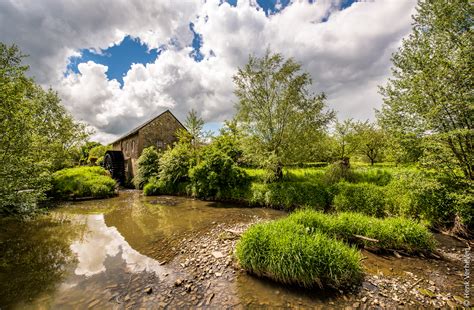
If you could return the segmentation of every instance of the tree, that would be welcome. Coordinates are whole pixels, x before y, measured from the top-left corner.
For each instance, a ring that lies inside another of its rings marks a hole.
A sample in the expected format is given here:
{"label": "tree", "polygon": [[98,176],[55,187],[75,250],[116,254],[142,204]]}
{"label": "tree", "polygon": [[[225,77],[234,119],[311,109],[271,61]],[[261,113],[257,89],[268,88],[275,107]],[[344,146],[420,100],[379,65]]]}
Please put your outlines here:
{"label": "tree", "polygon": [[367,122],[357,122],[353,125],[354,129],[354,139],[357,146],[357,151],[362,155],[367,157],[372,165],[378,160],[380,160],[383,151],[386,144],[386,138],[385,134],[382,129],[375,127],[377,125]]}
{"label": "tree", "polygon": [[334,136],[336,143],[336,148],[335,152],[338,159],[343,160],[350,157],[353,154],[357,147],[354,141],[354,122],[352,119],[348,119],[341,122],[337,121],[335,125]]}
{"label": "tree", "polygon": [[403,41],[402,46],[392,57],[393,64],[392,77],[385,87],[381,87],[380,91],[384,99],[382,110],[378,112],[379,121],[387,130],[395,136],[403,137],[407,135],[422,137],[424,142],[424,157],[429,157],[430,161],[424,161],[431,167],[460,172],[464,178],[471,181],[474,179],[473,166],[474,153],[473,146],[473,86],[472,64],[474,59],[472,18],[474,7],[468,0],[455,0],[451,1],[419,1],[412,32],[408,38]]}
{"label": "tree", "polygon": [[326,96],[322,93],[317,95],[311,94],[308,89],[312,82],[309,74],[301,71],[301,65],[290,58],[285,60],[281,54],[272,54],[268,50],[262,58],[250,56],[248,62],[243,68],[239,68],[237,73],[233,78],[235,86],[235,93],[238,99],[236,106],[237,113],[236,117],[249,139],[245,144],[249,146],[248,151],[262,164],[266,159],[276,179],[281,179],[283,165],[293,162],[296,151],[302,152],[301,145],[310,145],[303,140],[309,131],[318,131],[325,127],[334,116],[332,111],[324,112]]}
{"label": "tree", "polygon": [[28,213],[34,209],[38,201],[45,197],[45,192],[49,187],[49,177],[51,172],[69,165],[71,157],[68,151],[80,144],[87,134],[83,125],[74,121],[61,104],[57,93],[52,90],[45,91],[32,80],[24,75],[29,67],[22,65],[22,59],[25,57],[15,45],[7,46],[0,42],[0,133],[0,180],[0,212]]}

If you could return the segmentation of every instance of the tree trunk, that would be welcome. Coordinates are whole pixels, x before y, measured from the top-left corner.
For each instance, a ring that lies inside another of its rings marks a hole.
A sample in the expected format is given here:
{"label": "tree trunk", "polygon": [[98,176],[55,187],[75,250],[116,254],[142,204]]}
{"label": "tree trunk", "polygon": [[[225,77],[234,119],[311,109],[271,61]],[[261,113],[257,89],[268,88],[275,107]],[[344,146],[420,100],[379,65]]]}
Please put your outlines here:
{"label": "tree trunk", "polygon": [[279,161],[276,167],[275,173],[275,177],[278,182],[279,181],[283,179],[283,164],[280,162]]}

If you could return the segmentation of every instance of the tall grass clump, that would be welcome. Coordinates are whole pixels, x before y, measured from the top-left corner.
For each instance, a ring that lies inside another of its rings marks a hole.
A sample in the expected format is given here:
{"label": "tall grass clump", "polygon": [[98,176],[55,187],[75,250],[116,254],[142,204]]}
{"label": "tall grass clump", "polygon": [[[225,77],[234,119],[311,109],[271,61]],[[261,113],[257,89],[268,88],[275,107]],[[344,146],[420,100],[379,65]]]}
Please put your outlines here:
{"label": "tall grass clump", "polygon": [[336,185],[334,190],[336,194],[333,199],[332,203],[335,210],[339,212],[345,211],[360,212],[371,216],[382,217],[385,215],[385,196],[383,187],[368,183],[353,183],[341,182]]}
{"label": "tall grass clump", "polygon": [[310,233],[301,225],[297,225],[286,219],[254,225],[244,233],[236,248],[236,254],[241,266],[248,271],[259,276],[264,276],[286,284],[294,284],[305,287],[320,287],[345,288],[360,282],[363,276],[362,268],[360,263],[361,257],[358,251],[342,242],[330,238],[322,232]]}
{"label": "tall grass clump", "polygon": [[[427,252],[432,251],[435,246],[434,238],[427,228],[427,227],[410,219],[398,217],[380,219],[368,216],[358,213],[345,212],[336,214],[325,214],[309,210],[302,210],[292,214],[287,218],[295,224],[303,225],[310,231],[321,232],[348,242],[357,243],[367,246],[375,246],[384,250],[398,250],[410,253]],[[373,238],[379,242],[368,240]],[[361,238],[357,236],[362,236],[369,239]]]}
{"label": "tall grass clump", "polygon": [[116,181],[111,178],[109,174],[105,169],[95,166],[97,167],[82,167],[70,168],[57,171],[52,176],[52,188],[49,194],[54,198],[63,199],[90,198],[103,198],[115,195]]}
{"label": "tall grass clump", "polygon": [[323,184],[308,182],[284,182],[269,183],[253,183],[250,189],[249,197],[246,198],[251,205],[257,205],[280,209],[291,210],[297,207],[306,206],[310,206],[319,210],[324,210],[329,203],[329,197],[326,188]]}

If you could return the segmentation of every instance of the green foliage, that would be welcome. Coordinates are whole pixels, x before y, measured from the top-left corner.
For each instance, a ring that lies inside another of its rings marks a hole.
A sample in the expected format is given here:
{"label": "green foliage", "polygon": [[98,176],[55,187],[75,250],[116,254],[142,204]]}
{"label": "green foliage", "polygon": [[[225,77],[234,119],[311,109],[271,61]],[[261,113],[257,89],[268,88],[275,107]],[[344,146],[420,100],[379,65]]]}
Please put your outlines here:
{"label": "green foliage", "polygon": [[135,176],[133,180],[134,185],[137,189],[141,189],[151,178],[157,176],[159,171],[159,163],[160,155],[155,147],[151,146],[147,148],[144,148],[141,155],[137,161],[137,170]]}
{"label": "green foliage", "polygon": [[360,168],[353,170],[354,178],[356,182],[363,182],[375,184],[380,186],[384,186],[388,184],[392,180],[393,176],[392,172],[387,169],[375,169],[371,168],[371,169]]}
{"label": "green foliage", "polygon": [[342,122],[337,121],[335,127],[335,131],[333,135],[334,142],[331,146],[334,148],[333,152],[336,159],[341,160],[352,155],[356,151],[357,146],[354,140],[354,122],[352,119],[348,119]]}
{"label": "green foliage", "polygon": [[105,154],[107,151],[112,149],[113,148],[109,145],[100,145],[100,144],[96,146],[91,148],[88,152],[88,158],[87,162],[90,164],[92,163],[96,165],[102,165]]}
{"label": "green foliage", "polygon": [[473,101],[474,77],[472,73],[473,53],[474,46],[472,20],[474,7],[468,0],[442,1],[433,1],[423,0],[418,3],[417,13],[415,14],[412,32],[403,42],[402,47],[392,56],[393,66],[392,72],[393,78],[380,90],[384,98],[384,105],[378,115],[378,119],[394,138],[410,135],[421,138],[424,145],[424,165],[449,174],[455,173],[469,180],[474,180],[474,153],[473,132],[474,108]]}
{"label": "green foliage", "polygon": [[386,136],[383,130],[377,127],[373,124],[367,121],[365,122],[357,122],[353,125],[354,129],[354,135],[353,139],[355,144],[357,148],[356,152],[362,155],[368,159],[372,166],[376,162],[381,160],[386,143]]}
{"label": "green foliage", "polygon": [[243,127],[246,138],[245,144],[247,153],[259,164],[268,158],[273,157],[271,166],[276,179],[281,179],[283,165],[294,161],[296,155],[301,162],[301,155],[305,153],[315,134],[321,131],[334,116],[334,112],[323,112],[325,107],[325,94],[314,95],[310,93],[311,79],[309,74],[301,71],[301,66],[292,59],[285,60],[281,54],[272,54],[268,51],[262,58],[250,56],[248,62],[244,67],[239,69],[234,77],[235,93],[240,101],[236,104],[237,114],[236,119]]}
{"label": "green foliage", "polygon": [[75,122],[71,116],[60,103],[57,93],[51,90],[45,91],[32,80],[26,77],[27,66],[21,65],[24,57],[15,45],[9,47],[0,42],[0,156],[1,160],[0,171],[0,213],[16,213],[27,214],[34,211],[40,201],[45,198],[45,193],[50,187],[50,173],[58,169],[71,165],[71,155],[69,151],[81,143],[86,136],[84,126]]}
{"label": "green foliage", "polygon": [[[357,213],[345,212],[331,215],[309,210],[304,210],[293,213],[287,219],[296,224],[302,225],[311,231],[324,233],[342,240],[359,243],[369,246],[376,246],[382,249],[391,250],[400,250],[412,253],[428,251],[432,251],[435,247],[435,242],[433,237],[429,231],[425,226],[410,219],[399,217],[380,219]],[[358,238],[354,235],[358,235],[378,240],[380,242],[375,242]]]}
{"label": "green foliage", "polygon": [[297,207],[308,206],[319,210],[323,210],[329,205],[328,193],[325,186],[321,183],[303,182],[294,182],[280,181],[282,182],[268,183],[254,183],[252,184],[248,198],[248,202],[252,205],[258,205],[281,209],[291,210]]}
{"label": "green foliage", "polygon": [[385,201],[384,188],[368,183],[361,183],[353,184],[345,182],[341,182],[336,185],[336,194],[333,200],[334,209],[339,212],[346,211],[358,212],[373,216],[381,217],[385,216]]}
{"label": "green foliage", "polygon": [[344,162],[338,162],[331,164],[326,170],[323,179],[328,184],[335,184],[339,182],[344,180],[345,181],[351,182],[355,181],[356,176],[351,168],[343,163]]}
{"label": "green foliage", "polygon": [[159,180],[162,188],[164,188],[170,191],[177,190],[180,183],[186,183],[190,181],[189,176],[189,171],[195,164],[194,152],[190,144],[181,142],[175,145],[174,147],[169,149],[164,152],[159,160]]}
{"label": "green foliage", "polygon": [[447,195],[447,191],[446,187],[432,176],[425,173],[417,172],[403,172],[396,175],[392,181],[385,188],[387,199],[387,211],[391,214],[399,215],[412,218],[426,220],[435,225],[445,225],[450,222],[452,223],[454,219],[454,210],[452,207],[452,203]]}
{"label": "green foliage", "polygon": [[242,168],[238,167],[232,158],[214,146],[213,147],[209,146],[204,152],[198,165],[190,169],[189,175],[190,177],[193,196],[204,198],[214,198],[216,199],[229,198],[232,190],[236,188],[244,189],[248,187],[249,183],[249,178],[245,171]]}
{"label": "green foliage", "polygon": [[236,248],[236,254],[241,266],[248,271],[260,276],[266,276],[282,283],[295,284],[305,287],[330,287],[339,289],[346,288],[351,285],[360,283],[363,276],[362,268],[360,263],[361,257],[358,251],[339,241],[332,239],[320,232],[310,233],[301,225],[296,225],[291,221],[285,219],[267,223],[257,224],[248,229],[242,236]]}
{"label": "green foliage", "polygon": [[50,194],[53,198],[64,199],[87,198],[105,198],[115,195],[116,181],[112,179],[107,171],[100,167],[76,167],[61,170],[56,172],[52,175],[52,187]]}

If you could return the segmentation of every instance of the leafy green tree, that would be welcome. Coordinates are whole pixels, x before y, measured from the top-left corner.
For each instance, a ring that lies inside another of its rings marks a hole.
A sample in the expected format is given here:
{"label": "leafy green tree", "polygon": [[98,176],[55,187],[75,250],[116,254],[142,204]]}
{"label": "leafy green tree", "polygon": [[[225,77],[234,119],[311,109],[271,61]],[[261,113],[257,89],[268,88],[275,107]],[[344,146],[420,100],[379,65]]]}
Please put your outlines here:
{"label": "leafy green tree", "polygon": [[0,133],[0,162],[0,211],[29,214],[36,206],[38,201],[45,197],[45,192],[50,186],[49,180],[51,172],[71,164],[70,150],[78,146],[87,135],[83,125],[75,122],[60,103],[57,93],[51,90],[45,91],[32,80],[26,76],[27,66],[22,65],[22,59],[25,57],[15,45],[10,46],[0,43]]}
{"label": "leafy green tree", "polygon": [[354,140],[354,123],[353,119],[347,119],[342,122],[338,121],[336,122],[333,136],[336,142],[334,146],[335,148],[335,152],[337,159],[342,160],[350,157],[354,153],[357,148],[357,145]]}
{"label": "leafy green tree", "polygon": [[335,115],[332,111],[324,112],[326,98],[324,94],[312,95],[308,89],[312,82],[309,74],[301,71],[301,65],[290,58],[285,60],[281,54],[273,54],[269,51],[261,58],[250,56],[247,64],[239,70],[233,78],[235,86],[235,93],[239,100],[236,105],[237,114],[236,118],[249,138],[245,144],[249,147],[247,151],[262,164],[266,159],[277,181],[283,177],[282,169],[284,165],[294,161],[295,153],[307,150],[300,147],[304,145],[310,145],[309,141],[303,141],[308,132],[322,130]]}
{"label": "leafy green tree", "polygon": [[357,146],[357,152],[364,156],[368,158],[372,166],[376,161],[379,161],[382,157],[384,149],[386,145],[386,136],[383,130],[379,128],[374,124],[367,122],[357,122],[353,125],[354,129],[354,142]]}
{"label": "leafy green tree", "polygon": [[384,98],[384,104],[378,115],[381,124],[396,136],[413,135],[423,137],[424,151],[429,158],[425,163],[437,169],[442,168],[446,171],[459,171],[464,178],[472,181],[474,179],[473,166],[474,153],[473,144],[473,98],[474,80],[472,72],[473,56],[473,14],[474,6],[467,0],[439,1],[423,1],[418,2],[417,13],[414,17],[413,30],[409,37],[404,40],[400,49],[392,57],[393,64],[392,73],[393,77],[380,91]]}

